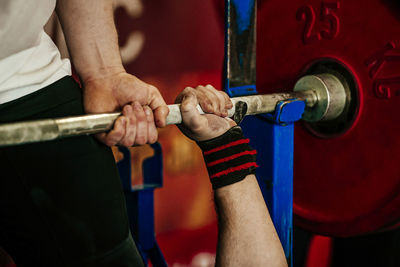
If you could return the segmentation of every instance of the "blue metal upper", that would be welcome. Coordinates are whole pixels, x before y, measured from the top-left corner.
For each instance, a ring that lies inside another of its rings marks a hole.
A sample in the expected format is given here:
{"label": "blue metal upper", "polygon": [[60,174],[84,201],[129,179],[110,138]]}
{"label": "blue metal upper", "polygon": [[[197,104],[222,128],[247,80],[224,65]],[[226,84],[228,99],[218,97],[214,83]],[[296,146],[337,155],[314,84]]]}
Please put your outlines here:
{"label": "blue metal upper", "polygon": [[125,195],[128,217],[130,224],[130,230],[140,253],[146,265],[149,259],[152,262],[153,266],[166,267],[167,265],[165,260],[155,238],[154,225],[154,189],[162,186],[162,172],[163,168],[162,161],[162,150],[159,142],[151,145],[154,151],[154,155],[144,160],[143,165],[143,185],[133,187],[131,177],[131,155],[129,149],[121,146],[119,150],[123,153],[124,157],[117,165],[119,172]]}
{"label": "blue metal upper", "polygon": [[[250,143],[257,151],[257,162],[259,166],[256,174],[258,182],[281,242],[290,266],[292,266],[293,222],[293,158],[294,122],[301,118],[305,108],[305,101],[296,99],[278,102],[274,113],[247,117],[242,121],[241,126],[246,137],[250,138]],[[255,43],[251,43],[254,39],[250,38],[246,39],[250,44],[238,46],[237,42],[242,40],[243,33],[252,31],[251,27],[257,27],[253,22],[256,5],[256,0],[225,0],[226,19],[225,40],[225,91],[231,96],[236,96],[257,94],[256,86],[255,73],[251,68],[246,69],[243,51],[243,47],[247,47],[248,57],[247,62],[251,60],[255,61]],[[242,78],[233,83],[231,79]],[[235,77],[232,76],[232,71],[236,71]],[[232,53],[232,49],[238,50]]]}

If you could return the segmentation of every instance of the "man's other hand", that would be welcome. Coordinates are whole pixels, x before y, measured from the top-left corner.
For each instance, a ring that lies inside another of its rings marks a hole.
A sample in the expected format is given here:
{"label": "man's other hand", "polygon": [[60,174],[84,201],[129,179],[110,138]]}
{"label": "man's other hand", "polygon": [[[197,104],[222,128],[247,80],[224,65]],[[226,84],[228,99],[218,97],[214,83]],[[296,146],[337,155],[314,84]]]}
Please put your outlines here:
{"label": "man's other hand", "polygon": [[[201,141],[208,140],[223,134],[236,124],[233,120],[226,118],[229,109],[232,108],[232,103],[226,93],[221,91],[216,90],[213,86],[208,85],[206,86],[199,86],[195,88],[187,87],[176,98],[175,103],[181,103],[182,124],[178,126],[183,133],[190,138],[196,141]],[[196,107],[199,103],[203,111],[208,114],[202,115],[201,116]]]}
{"label": "man's other hand", "polygon": [[122,115],[115,122],[113,129],[106,133],[97,134],[96,137],[102,142],[109,146],[118,145],[126,146],[139,145],[156,142],[158,138],[157,127],[164,127],[169,110],[165,102],[157,88],[142,81],[136,77],[123,71],[103,76],[97,78],[92,78],[84,80],[84,106],[86,113],[100,113],[121,111]]}

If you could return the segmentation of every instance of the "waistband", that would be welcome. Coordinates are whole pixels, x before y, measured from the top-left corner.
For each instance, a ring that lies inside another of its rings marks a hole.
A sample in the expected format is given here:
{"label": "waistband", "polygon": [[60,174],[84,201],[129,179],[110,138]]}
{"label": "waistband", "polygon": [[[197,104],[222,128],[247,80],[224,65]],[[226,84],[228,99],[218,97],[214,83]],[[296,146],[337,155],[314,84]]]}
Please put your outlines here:
{"label": "waistband", "polygon": [[79,86],[71,76],[65,76],[65,77],[35,92],[12,101],[0,105],[0,122],[10,122],[26,120],[38,113],[51,109],[68,102],[79,99],[82,99],[82,92]]}

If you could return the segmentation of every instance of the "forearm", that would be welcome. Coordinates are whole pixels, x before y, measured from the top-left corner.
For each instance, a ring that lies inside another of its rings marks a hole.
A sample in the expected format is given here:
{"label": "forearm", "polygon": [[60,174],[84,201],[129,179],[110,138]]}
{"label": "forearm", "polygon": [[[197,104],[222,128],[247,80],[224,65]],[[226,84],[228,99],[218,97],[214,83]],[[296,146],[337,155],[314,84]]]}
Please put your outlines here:
{"label": "forearm", "polygon": [[[179,127],[184,134],[196,141],[202,151],[212,186],[215,191],[214,198],[217,210],[219,225],[218,244],[216,260],[216,266],[257,266],[282,267],[287,266],[284,252],[270,217],[254,173],[257,167],[256,158],[256,152],[249,144],[250,140],[244,137],[241,129],[233,120],[214,115],[213,114],[224,114],[216,107],[225,107],[224,113],[233,105],[226,94],[215,89],[211,86],[193,88],[187,87],[177,98],[176,103],[181,103],[182,123]],[[207,106],[213,107],[207,112],[212,114],[201,115],[197,108],[197,103],[203,108]]]}
{"label": "forearm", "polygon": [[254,175],[248,175],[245,179],[240,182],[220,188],[215,191],[215,201],[217,209],[219,225],[218,245],[217,252],[216,266],[287,266],[286,260],[278,237],[270,217],[256,179]]}
{"label": "forearm", "polygon": [[119,52],[118,40],[113,18],[113,9],[111,0],[58,0],[56,10],[62,25],[69,51],[74,65],[83,82],[93,79],[106,77],[110,75],[124,71]]}

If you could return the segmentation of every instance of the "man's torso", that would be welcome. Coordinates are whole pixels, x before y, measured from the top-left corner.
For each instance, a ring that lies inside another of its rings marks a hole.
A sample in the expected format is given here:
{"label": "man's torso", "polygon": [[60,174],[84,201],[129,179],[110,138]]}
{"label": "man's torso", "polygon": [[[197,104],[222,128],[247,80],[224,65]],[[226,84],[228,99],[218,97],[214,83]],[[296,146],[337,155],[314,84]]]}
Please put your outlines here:
{"label": "man's torso", "polygon": [[69,60],[62,60],[58,50],[48,35],[44,32],[43,27],[46,24],[54,9],[57,0],[2,0],[0,3],[0,104],[11,101],[36,91],[54,82],[67,75],[71,75],[71,69]]}

